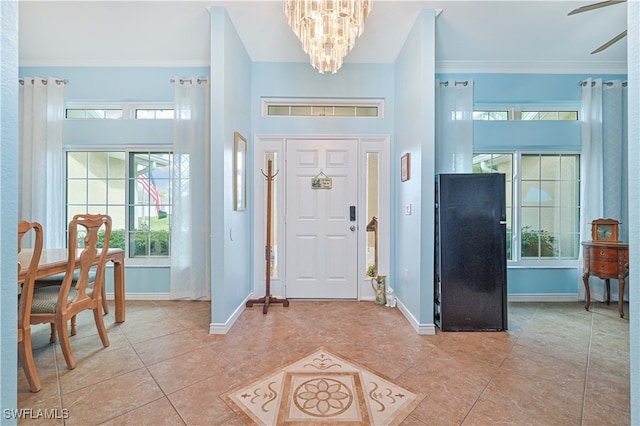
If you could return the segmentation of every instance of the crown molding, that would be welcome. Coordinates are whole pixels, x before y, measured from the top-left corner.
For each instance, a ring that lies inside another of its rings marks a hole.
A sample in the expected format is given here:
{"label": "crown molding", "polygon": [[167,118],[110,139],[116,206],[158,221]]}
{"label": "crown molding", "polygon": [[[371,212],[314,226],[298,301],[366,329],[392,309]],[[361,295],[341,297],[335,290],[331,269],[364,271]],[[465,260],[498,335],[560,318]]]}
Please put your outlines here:
{"label": "crown molding", "polygon": [[193,61],[161,61],[119,60],[63,60],[19,60],[19,67],[102,67],[106,68],[131,67],[154,67],[158,68],[179,67],[210,67],[210,62],[197,60]]}
{"label": "crown molding", "polygon": [[583,73],[598,74],[627,74],[628,70],[626,61],[601,61],[597,62],[591,61],[587,62],[575,61],[436,61],[435,67],[437,73],[521,73],[544,74],[579,74]]}

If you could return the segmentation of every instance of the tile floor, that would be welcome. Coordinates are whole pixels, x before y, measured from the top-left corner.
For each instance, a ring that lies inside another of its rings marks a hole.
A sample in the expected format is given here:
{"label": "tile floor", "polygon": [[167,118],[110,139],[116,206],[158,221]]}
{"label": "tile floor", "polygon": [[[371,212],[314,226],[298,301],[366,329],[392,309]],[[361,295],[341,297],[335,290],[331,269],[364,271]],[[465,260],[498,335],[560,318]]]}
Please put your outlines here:
{"label": "tile floor", "polygon": [[510,303],[509,308],[509,332],[439,332],[434,336],[418,336],[398,309],[382,307],[369,302],[292,301],[288,308],[273,304],[265,316],[260,305],[246,309],[227,335],[209,335],[210,302],[128,301],[126,323],[114,324],[113,311],[105,317],[111,344],[103,349],[89,311],[80,316],[78,334],[71,339],[78,367],[68,371],[58,345],[48,343],[48,325],[35,326],[33,335],[36,363],[44,389],[38,393],[30,393],[21,367],[18,371],[18,404],[20,409],[67,410],[67,420],[23,419],[18,424],[121,425],[240,425],[245,424],[220,397],[227,392],[278,367],[298,359],[323,346],[332,353],[349,358],[396,381],[399,385],[427,395],[405,421],[404,425],[493,425],[501,423],[516,425],[626,425],[630,424],[629,371],[629,321],[618,317],[617,306],[594,302],[589,313],[578,303]]}

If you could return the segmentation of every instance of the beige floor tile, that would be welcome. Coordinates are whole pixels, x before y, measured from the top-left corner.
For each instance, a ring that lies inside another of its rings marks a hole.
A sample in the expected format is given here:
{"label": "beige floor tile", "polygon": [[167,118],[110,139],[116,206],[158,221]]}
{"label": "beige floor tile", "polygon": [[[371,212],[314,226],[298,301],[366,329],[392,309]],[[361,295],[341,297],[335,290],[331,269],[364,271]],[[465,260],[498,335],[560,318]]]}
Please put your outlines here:
{"label": "beige floor tile", "polygon": [[581,303],[509,303],[509,330],[505,332],[439,332],[432,336],[419,336],[399,310],[378,306],[371,302],[291,301],[289,308],[273,304],[265,316],[260,305],[244,310],[227,335],[209,335],[211,303],[180,301],[127,301],[127,322],[117,325],[113,319],[114,308],[104,317],[111,345],[103,349],[91,314],[78,317],[78,334],[70,339],[78,365],[73,371],[67,369],[58,344],[49,344],[49,325],[33,326],[34,357],[43,386],[41,393],[30,393],[22,370],[18,369],[18,408],[26,410],[68,410],[69,419],[21,419],[19,424],[58,425],[130,425],[244,425],[246,421],[225,403],[224,395],[231,390],[305,356],[320,347],[396,381],[400,385],[426,396],[420,405],[403,421],[402,425],[486,425],[503,423],[517,425],[629,425],[629,320],[618,316],[617,306],[594,302],[588,313]]}
{"label": "beige floor tile", "polygon": [[112,419],[102,424],[102,426],[134,425],[139,426],[171,426],[184,425],[184,422],[166,397],[164,397],[133,410],[127,413]]}

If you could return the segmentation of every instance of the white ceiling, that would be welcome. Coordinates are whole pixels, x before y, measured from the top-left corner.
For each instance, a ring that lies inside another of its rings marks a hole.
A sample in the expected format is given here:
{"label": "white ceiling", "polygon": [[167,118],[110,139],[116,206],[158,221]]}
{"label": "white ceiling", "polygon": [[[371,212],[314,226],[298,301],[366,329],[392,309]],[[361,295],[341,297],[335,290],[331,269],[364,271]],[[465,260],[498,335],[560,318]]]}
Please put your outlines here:
{"label": "white ceiling", "polygon": [[[567,17],[569,10],[598,1],[526,1],[522,0],[500,1],[391,1],[373,0],[373,7],[363,34],[345,59],[345,63],[389,63],[395,60],[420,10],[427,9],[442,10],[436,21],[436,70],[454,72],[472,71],[479,72],[626,72],[626,38],[604,51],[592,56],[590,52],[626,28],[626,4],[619,4]],[[97,1],[19,0],[19,41],[21,66],[205,66],[209,64],[209,6],[225,6],[252,60],[270,62],[307,62],[307,58],[286,22],[282,0],[243,1]]]}

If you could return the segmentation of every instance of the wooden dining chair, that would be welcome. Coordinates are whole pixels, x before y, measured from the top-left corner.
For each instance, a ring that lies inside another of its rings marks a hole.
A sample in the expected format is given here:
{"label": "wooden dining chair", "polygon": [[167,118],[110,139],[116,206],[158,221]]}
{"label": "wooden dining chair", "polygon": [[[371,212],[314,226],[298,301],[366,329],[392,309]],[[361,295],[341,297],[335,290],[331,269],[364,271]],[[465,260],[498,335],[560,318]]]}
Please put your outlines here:
{"label": "wooden dining chair", "polygon": [[[54,285],[61,285],[65,275],[65,273],[58,274],[52,275],[40,278],[36,280],[35,287],[38,288]],[[108,302],[106,296],[106,286],[103,286],[102,294],[103,302],[103,312],[108,315],[109,311]],[[89,277],[90,281],[95,281],[96,269],[94,266],[89,273]],[[79,271],[75,270],[73,277],[73,284],[75,285],[79,277]],[[84,214],[76,214],[73,218],[73,220],[92,215]],[[51,342],[52,344],[55,340],[55,331],[52,329]],[[106,240],[106,234],[105,237]]]}
{"label": "wooden dining chair", "polygon": [[18,264],[18,272],[19,274],[23,266],[27,268],[25,277],[19,297],[18,306],[18,351],[19,359],[32,392],[37,392],[41,390],[41,385],[33,356],[31,336],[30,315],[33,297],[35,277],[42,251],[43,245],[43,233],[42,226],[37,222],[20,221],[18,224],[18,255],[22,251],[23,237],[32,230],[34,235],[33,252],[29,265],[22,265]]}
{"label": "wooden dining chair", "polygon": [[[111,231],[111,218],[107,215],[88,215],[74,218],[69,224],[68,264],[62,284],[34,289],[33,300],[30,318],[31,324],[52,323],[55,328],[65,360],[69,369],[75,368],[76,364],[71,347],[66,323],[72,319],[71,335],[75,334],[75,316],[85,310],[92,310],[98,333],[104,347],[109,346],[109,340],[103,319],[102,306],[102,290],[104,283],[106,259]],[[77,263],[78,234],[79,229],[85,232],[84,244]],[[99,240],[98,235],[102,228],[105,233],[103,247],[99,249],[97,245]],[[96,273],[94,282],[89,279],[90,271],[93,265],[97,266]],[[79,269],[78,280],[74,283],[73,278],[75,269]],[[94,261],[100,249],[100,253],[97,265]]]}

